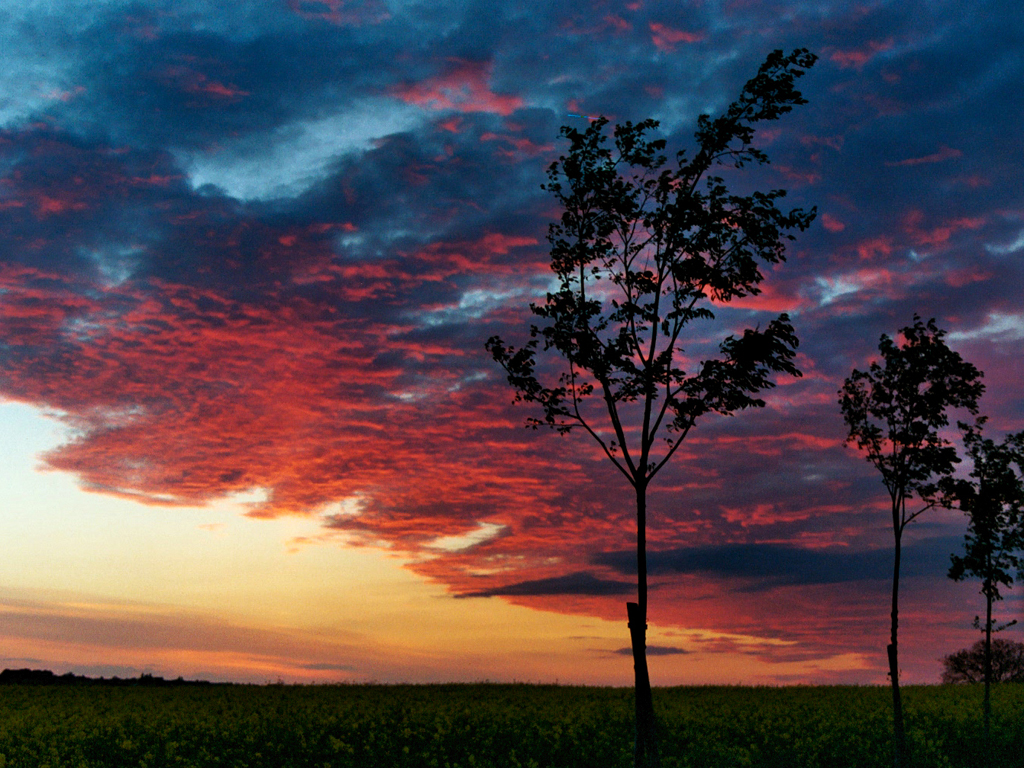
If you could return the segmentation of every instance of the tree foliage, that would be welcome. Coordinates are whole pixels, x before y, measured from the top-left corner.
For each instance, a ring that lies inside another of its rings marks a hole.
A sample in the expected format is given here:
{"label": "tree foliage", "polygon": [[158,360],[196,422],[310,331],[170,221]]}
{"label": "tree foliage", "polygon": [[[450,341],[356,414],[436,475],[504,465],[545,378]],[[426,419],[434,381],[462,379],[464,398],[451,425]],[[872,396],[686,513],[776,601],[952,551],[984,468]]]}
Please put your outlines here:
{"label": "tree foliage", "polygon": [[[979,418],[974,426],[960,422],[965,450],[974,464],[969,479],[949,479],[944,485],[945,504],[960,508],[968,516],[968,530],[965,536],[965,552],[963,556],[952,555],[949,577],[958,582],[972,576],[982,581],[981,593],[990,601],[1003,599],[999,587],[1012,587],[1014,569],[1019,575],[1024,568],[1024,489],[1021,473],[1024,469],[1024,431],[1010,435],[1000,444],[981,435],[986,418]],[[980,617],[974,623],[980,628]]]}
{"label": "tree foliage", "polygon": [[[980,639],[969,648],[949,655],[942,659],[943,671],[941,679],[942,683],[979,683],[984,681],[985,661],[985,639]],[[991,682],[1024,682],[1024,643],[994,637],[991,642]]]}
{"label": "tree foliage", "polygon": [[[906,524],[937,502],[938,478],[950,475],[959,461],[954,444],[939,435],[939,429],[948,426],[947,408],[963,408],[977,414],[977,401],[984,390],[980,371],[944,343],[945,332],[937,328],[933,318],[925,324],[915,313],[913,325],[900,329],[906,343],[901,346],[884,333],[878,345],[885,365],[873,361],[867,371],[854,370],[840,391],[840,406],[849,431],[846,443],[854,442],[880,473],[884,484],[894,502],[893,517],[894,529],[901,533]],[[922,508],[907,515],[905,505],[915,495],[926,503]]]}
{"label": "tree foliage", "polygon": [[[571,142],[569,153],[550,165],[546,186],[564,208],[560,221],[550,224],[551,266],[560,286],[542,305],[530,304],[531,311],[548,322],[542,327],[530,326],[530,340],[517,350],[493,335],[486,345],[516,391],[516,399],[540,404],[544,417],[526,419],[530,427],[548,426],[563,434],[582,426],[601,446],[607,456],[634,486],[652,478],[665,464],[699,417],[710,412],[725,414],[764,403],[755,393],[772,386],[772,373],[800,375],[792,360],[798,341],[787,314],[720,343],[720,358],[702,361],[691,373],[682,368],[681,332],[691,321],[715,319],[713,304],[759,293],[762,265],[782,262],[789,229],[807,229],[816,211],[782,211],[776,206],[786,191],[755,192],[745,196],[731,193],[714,169],[769,162],[764,152],[753,145],[755,123],[777,118],[805,101],[793,83],[817,58],[802,48],[787,55],[773,51],[725,114],[715,119],[702,115],[695,135],[699,146],[691,158],[681,150],[671,165],[662,153],[667,142],[644,135],[659,125],[654,119],[614,127],[614,152],[606,146],[605,118],[597,119],[583,132],[564,126],[560,134]],[[543,384],[537,370],[538,350],[557,352],[567,364],[555,381]],[[642,428],[634,444],[629,444],[618,407],[642,402]],[[652,453],[654,435],[663,425],[669,434],[662,454]],[[587,400],[596,395],[605,401],[596,414],[586,412]],[[596,425],[601,411],[607,417],[608,435]]]}

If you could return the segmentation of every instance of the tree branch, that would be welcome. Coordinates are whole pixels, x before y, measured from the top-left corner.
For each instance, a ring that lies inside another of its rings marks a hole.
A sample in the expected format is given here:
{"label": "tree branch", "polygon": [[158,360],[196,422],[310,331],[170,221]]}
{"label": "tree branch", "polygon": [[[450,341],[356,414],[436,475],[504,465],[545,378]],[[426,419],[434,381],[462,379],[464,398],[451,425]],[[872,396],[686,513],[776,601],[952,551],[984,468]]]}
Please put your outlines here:
{"label": "tree branch", "polygon": [[652,479],[668,461],[677,449],[682,443],[689,431],[695,423],[692,417],[686,426],[665,456],[659,461],[649,473],[648,479]]}

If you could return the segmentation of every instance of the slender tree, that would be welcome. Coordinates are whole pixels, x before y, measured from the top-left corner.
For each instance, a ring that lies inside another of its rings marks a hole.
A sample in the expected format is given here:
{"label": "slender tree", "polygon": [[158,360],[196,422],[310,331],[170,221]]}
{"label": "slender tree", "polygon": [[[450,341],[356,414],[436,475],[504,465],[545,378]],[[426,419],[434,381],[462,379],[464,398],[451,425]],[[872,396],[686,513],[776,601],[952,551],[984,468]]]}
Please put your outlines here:
{"label": "slender tree", "polygon": [[[615,152],[605,146],[604,117],[595,120],[584,133],[564,126],[560,134],[571,142],[569,153],[550,165],[546,186],[564,208],[560,221],[550,224],[551,266],[560,287],[541,305],[530,304],[531,311],[548,322],[542,328],[531,324],[529,340],[517,350],[494,335],[485,345],[506,372],[519,400],[540,404],[544,417],[527,419],[527,427],[550,427],[565,435],[579,426],[592,437],[635,492],[637,531],[637,603],[626,603],[636,683],[635,765],[657,765],[655,722],[646,657],[647,595],[646,532],[648,486],[678,448],[699,417],[712,412],[723,414],[765,405],[754,394],[773,385],[769,378],[774,372],[800,376],[792,361],[798,341],[787,315],[720,342],[720,357],[699,363],[689,374],[681,368],[683,329],[693,321],[714,320],[713,304],[759,293],[760,265],[782,262],[789,229],[806,230],[816,213],[796,209],[784,214],[775,204],[785,191],[755,192],[746,196],[731,194],[714,168],[768,162],[765,153],[753,145],[755,123],[774,120],[805,101],[793,84],[817,58],[803,48],[786,55],[773,51],[722,117],[699,117],[694,155],[678,152],[674,166],[666,166],[665,140],[647,140],[645,133],[659,124],[653,119],[614,127]],[[537,373],[537,353],[554,351],[550,366]]]}
{"label": "slender tree", "polygon": [[959,422],[966,454],[974,464],[969,479],[949,479],[944,484],[944,504],[960,508],[968,516],[968,529],[965,535],[965,552],[963,556],[951,555],[950,578],[959,582],[971,576],[981,580],[981,594],[985,597],[986,613],[984,625],[976,615],[973,626],[984,632],[983,678],[984,682],[983,714],[986,751],[989,743],[991,713],[990,686],[993,679],[992,660],[992,634],[1017,624],[1016,619],[996,627],[992,614],[993,602],[1003,599],[999,587],[1013,587],[1012,569],[1021,574],[1024,564],[1021,551],[1024,546],[1024,483],[1020,474],[1024,467],[1024,431],[1010,435],[999,444],[981,435],[986,418],[982,417],[973,425]]}
{"label": "slender tree", "polygon": [[[925,325],[915,313],[913,325],[900,329],[905,343],[899,345],[883,333],[878,346],[884,363],[872,362],[866,373],[855,369],[839,391],[841,412],[849,429],[846,444],[853,442],[866,453],[865,457],[880,473],[891,500],[891,517],[895,543],[891,600],[891,631],[887,654],[893,701],[894,731],[894,765],[898,768],[907,765],[908,758],[899,685],[898,646],[898,599],[902,534],[909,523],[938,502],[938,480],[950,476],[958,459],[954,446],[937,432],[948,424],[947,408],[963,408],[977,414],[977,400],[984,390],[980,372],[944,343],[945,332],[936,327],[933,318]],[[908,513],[907,505],[916,495],[922,506]]]}

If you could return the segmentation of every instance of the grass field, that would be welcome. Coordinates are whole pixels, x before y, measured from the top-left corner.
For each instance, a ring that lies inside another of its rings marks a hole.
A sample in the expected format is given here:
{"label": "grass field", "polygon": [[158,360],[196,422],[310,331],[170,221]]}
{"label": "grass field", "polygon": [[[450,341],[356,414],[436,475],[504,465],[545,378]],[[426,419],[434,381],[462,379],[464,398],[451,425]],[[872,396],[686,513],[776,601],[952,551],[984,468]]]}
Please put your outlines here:
{"label": "grass field", "polygon": [[[626,689],[488,684],[418,686],[219,686],[167,688],[80,686],[0,686],[0,768],[95,768],[179,766],[241,768],[420,766],[452,767],[614,767],[631,765],[633,691]],[[882,687],[808,687],[774,688],[703,687],[654,689],[655,705],[661,726],[664,768],[757,766],[785,768],[870,768],[891,765],[889,689]],[[980,737],[981,686],[908,686],[902,691],[915,768],[983,766]],[[1024,766],[1024,684],[1004,684],[993,688],[993,766]]]}

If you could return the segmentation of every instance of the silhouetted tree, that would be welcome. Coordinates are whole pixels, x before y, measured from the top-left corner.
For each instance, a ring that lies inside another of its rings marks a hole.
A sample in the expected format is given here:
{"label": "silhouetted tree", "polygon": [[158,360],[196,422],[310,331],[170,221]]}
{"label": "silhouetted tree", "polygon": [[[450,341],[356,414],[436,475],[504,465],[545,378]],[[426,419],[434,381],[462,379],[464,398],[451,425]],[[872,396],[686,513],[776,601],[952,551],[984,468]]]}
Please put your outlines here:
{"label": "silhouetted tree", "polygon": [[1024,484],[1019,473],[1024,469],[1024,432],[1009,435],[1000,445],[980,434],[986,420],[983,416],[973,425],[960,422],[965,451],[974,464],[969,479],[949,479],[943,483],[944,503],[948,506],[956,506],[968,516],[968,530],[965,536],[965,552],[963,556],[952,555],[949,577],[958,582],[970,576],[981,580],[981,593],[986,599],[986,617],[983,627],[978,616],[973,625],[985,633],[983,675],[985,687],[983,703],[985,740],[988,744],[991,717],[990,684],[992,680],[992,634],[1015,624],[1017,620],[995,627],[992,615],[993,602],[1003,599],[999,587],[1012,587],[1011,569],[1021,573],[1024,561],[1020,554],[1024,543]]}
{"label": "silhouetted tree", "polygon": [[[530,326],[530,340],[517,350],[493,335],[485,345],[506,372],[519,400],[540,404],[544,418],[527,418],[528,427],[547,426],[563,434],[582,426],[636,492],[638,602],[627,604],[636,682],[636,766],[658,764],[655,723],[645,651],[647,621],[646,498],[649,484],[678,448],[699,417],[711,412],[726,414],[764,403],[753,395],[773,385],[768,378],[774,373],[800,374],[791,361],[798,341],[787,315],[720,343],[720,358],[702,361],[691,374],[680,368],[682,330],[693,320],[714,320],[712,304],[759,293],[760,265],[783,262],[788,229],[806,230],[816,214],[796,209],[784,214],[775,205],[783,190],[734,195],[712,169],[766,163],[767,155],[752,145],[755,123],[773,120],[805,101],[793,83],[817,58],[803,48],[786,55],[773,51],[722,117],[699,117],[695,155],[677,152],[675,167],[665,167],[664,140],[647,140],[645,132],[658,126],[654,119],[614,127],[615,154],[605,146],[604,117],[597,119],[582,133],[564,126],[560,134],[571,141],[569,153],[550,165],[546,186],[564,208],[560,221],[549,226],[552,268],[560,287],[530,311],[549,322],[542,328]],[[544,353],[554,349],[567,364],[549,387],[538,378],[535,359],[541,339]],[[659,453],[657,439],[661,429],[666,433]]]}
{"label": "silhouetted tree", "polygon": [[[959,459],[952,444],[940,437],[937,430],[948,425],[947,408],[967,408],[972,414],[977,413],[977,400],[984,390],[980,372],[944,343],[945,332],[936,328],[933,318],[925,325],[915,313],[913,325],[900,330],[905,342],[900,346],[883,333],[879,345],[884,364],[872,363],[866,373],[855,369],[839,391],[842,414],[849,430],[845,443],[855,442],[880,473],[891,500],[891,516],[895,543],[891,603],[891,633],[887,653],[894,709],[894,766],[905,766],[908,758],[900,696],[897,635],[901,539],[907,524],[938,502],[937,480],[950,475]],[[908,514],[906,504],[917,495],[923,506]]]}
{"label": "silhouetted tree", "polygon": [[970,647],[944,657],[942,661],[944,669],[941,679],[942,683],[979,683],[985,680],[987,666],[991,682],[1024,682],[1024,643],[998,638],[993,638],[987,652],[985,639],[979,640]]}

